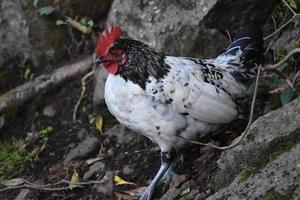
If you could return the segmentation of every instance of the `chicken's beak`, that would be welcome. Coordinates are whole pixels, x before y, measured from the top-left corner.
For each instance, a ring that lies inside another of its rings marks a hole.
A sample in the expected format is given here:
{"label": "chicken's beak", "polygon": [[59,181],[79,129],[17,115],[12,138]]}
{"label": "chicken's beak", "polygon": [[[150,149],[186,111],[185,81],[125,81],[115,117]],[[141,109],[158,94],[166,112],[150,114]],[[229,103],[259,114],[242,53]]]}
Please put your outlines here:
{"label": "chicken's beak", "polygon": [[104,57],[96,56],[95,63],[99,65],[100,64],[104,62],[105,62],[105,58]]}

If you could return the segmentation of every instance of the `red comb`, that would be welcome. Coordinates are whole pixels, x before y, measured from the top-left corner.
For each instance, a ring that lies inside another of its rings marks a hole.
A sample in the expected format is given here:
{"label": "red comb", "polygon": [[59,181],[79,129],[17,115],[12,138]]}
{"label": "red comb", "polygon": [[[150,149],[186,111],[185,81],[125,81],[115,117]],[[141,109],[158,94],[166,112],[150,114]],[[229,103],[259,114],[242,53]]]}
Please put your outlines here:
{"label": "red comb", "polygon": [[101,33],[99,33],[99,37],[97,45],[96,52],[98,56],[106,56],[108,52],[110,46],[117,40],[122,36],[123,32],[121,28],[117,26],[113,26],[113,27],[107,29],[107,28]]}

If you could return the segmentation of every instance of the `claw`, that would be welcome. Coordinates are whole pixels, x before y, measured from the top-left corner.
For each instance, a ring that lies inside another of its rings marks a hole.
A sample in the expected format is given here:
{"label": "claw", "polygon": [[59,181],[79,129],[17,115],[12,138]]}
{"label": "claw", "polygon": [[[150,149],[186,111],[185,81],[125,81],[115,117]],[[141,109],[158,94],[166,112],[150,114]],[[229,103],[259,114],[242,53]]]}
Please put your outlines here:
{"label": "claw", "polygon": [[142,195],[139,200],[151,200],[154,192],[155,187],[162,182],[163,182],[171,177],[173,173],[172,169],[177,159],[174,159],[173,155],[168,158],[168,162],[165,162],[166,158],[163,158],[164,154],[163,152],[162,155],[162,163],[159,170],[144,193]]}

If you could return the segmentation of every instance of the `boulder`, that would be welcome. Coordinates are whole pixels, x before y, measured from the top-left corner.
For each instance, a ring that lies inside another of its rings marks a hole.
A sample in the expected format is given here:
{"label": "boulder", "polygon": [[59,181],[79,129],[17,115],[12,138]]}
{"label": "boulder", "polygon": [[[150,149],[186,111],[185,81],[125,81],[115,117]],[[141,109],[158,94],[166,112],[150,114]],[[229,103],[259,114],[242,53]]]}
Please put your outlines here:
{"label": "boulder", "polygon": [[[300,147],[300,115],[299,111],[300,107],[300,96],[297,99],[277,110],[272,111],[256,120],[251,126],[248,133],[239,145],[231,149],[224,151],[218,161],[219,170],[215,173],[215,190],[226,187],[226,188],[209,199],[214,199],[221,194],[227,195],[231,198],[246,195],[245,199],[251,195],[254,195],[254,191],[259,189],[255,195],[268,195],[270,191],[284,195],[287,191],[299,189],[299,182],[300,172],[299,167],[300,159],[299,155]],[[266,185],[263,188],[262,184]]]}
{"label": "boulder", "polygon": [[236,177],[234,181],[227,187],[219,191],[206,200],[228,199],[226,200],[243,199],[253,200],[256,199],[300,199],[300,156],[300,143],[290,150],[283,153],[275,160],[271,162],[266,164],[263,168],[259,170],[254,174],[251,175],[246,179],[240,176]]}

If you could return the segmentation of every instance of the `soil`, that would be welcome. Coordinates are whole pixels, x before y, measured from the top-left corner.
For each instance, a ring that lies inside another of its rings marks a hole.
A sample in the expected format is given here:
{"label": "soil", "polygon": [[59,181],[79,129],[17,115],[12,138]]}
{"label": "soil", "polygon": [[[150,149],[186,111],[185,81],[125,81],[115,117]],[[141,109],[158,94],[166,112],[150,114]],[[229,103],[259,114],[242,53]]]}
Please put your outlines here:
{"label": "soil", "polygon": [[[127,181],[134,182],[137,186],[114,186],[113,191],[108,194],[103,194],[96,191],[92,185],[86,185],[81,188],[75,188],[71,190],[53,191],[45,191],[30,189],[30,194],[25,198],[35,199],[117,199],[114,193],[138,187],[146,186],[156,173],[160,165],[160,152],[156,145],[146,138],[137,134],[128,134],[123,142],[119,143],[115,136],[107,136],[105,132],[118,123],[115,118],[111,115],[104,104],[96,107],[92,102],[92,93],[94,86],[94,81],[89,82],[86,95],[78,115],[79,122],[72,122],[72,116],[74,107],[79,97],[81,85],[81,77],[76,80],[68,82],[61,86],[37,97],[29,102],[21,108],[17,108],[12,111],[10,115],[1,131],[1,141],[8,141],[14,139],[25,139],[28,135],[28,133],[37,132],[49,126],[53,126],[54,132],[50,134],[46,147],[38,156],[38,159],[31,164],[26,171],[19,175],[34,183],[43,184],[53,183],[64,179],[70,180],[75,168],[79,175],[81,181],[89,181],[82,179],[83,175],[89,168],[85,162],[86,160],[102,155],[106,156],[101,162],[105,163],[105,171],[111,171]],[[203,198],[213,193],[212,180],[213,174],[217,170],[217,166],[216,162],[219,157],[221,152],[212,148],[196,146],[192,146],[187,148],[183,156],[184,161],[176,171],[176,173],[186,175],[187,180],[192,180],[196,183],[193,187],[199,190],[199,192],[204,194]],[[79,143],[85,139],[87,135],[95,135],[99,140],[101,147],[83,158],[75,160],[71,164],[64,166],[64,159],[67,153]],[[244,129],[247,120],[235,122],[229,126],[233,133],[227,134],[218,134],[209,138],[222,145],[229,144]],[[104,119],[103,135],[96,129],[94,124],[90,124],[88,119],[90,114],[97,115],[101,114]],[[21,189],[6,190],[0,194],[0,199],[14,199],[21,191]],[[165,193],[168,186],[161,187],[156,190],[155,197],[159,199]],[[51,117],[43,115],[44,110],[48,105],[55,111],[55,115]],[[89,180],[101,180],[106,172],[100,172],[96,175],[92,176]],[[30,144],[28,148],[33,148],[33,146],[41,146],[41,139]],[[130,167],[134,171],[124,174],[124,166]],[[210,141],[205,138],[201,141]]]}

